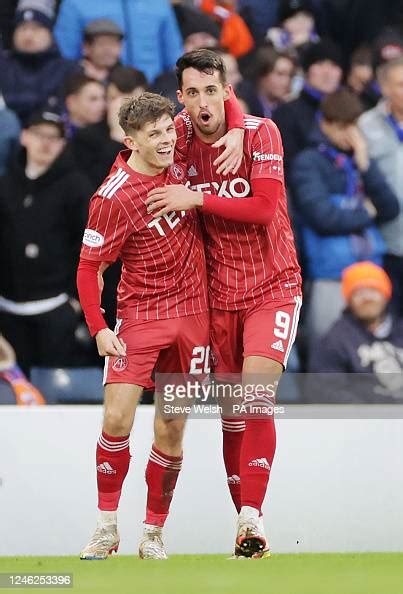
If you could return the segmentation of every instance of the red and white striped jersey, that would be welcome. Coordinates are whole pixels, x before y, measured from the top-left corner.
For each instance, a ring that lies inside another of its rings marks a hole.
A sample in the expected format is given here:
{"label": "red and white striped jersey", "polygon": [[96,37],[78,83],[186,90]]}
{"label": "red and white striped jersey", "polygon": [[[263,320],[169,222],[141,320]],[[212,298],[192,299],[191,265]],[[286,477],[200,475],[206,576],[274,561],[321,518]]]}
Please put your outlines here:
{"label": "red and white striped jersey", "polygon": [[174,318],[206,312],[208,308],[206,269],[201,230],[196,211],[172,212],[156,219],[147,213],[145,203],[149,191],[164,184],[181,183],[185,178],[185,169],[176,163],[159,176],[147,176],[136,172],[126,163],[132,151],[124,150],[117,157],[108,176],[93,196],[90,203],[88,224],[84,234],[81,254],[83,258],[104,262],[112,262],[119,258],[122,262],[122,274],[118,289],[118,317],[144,320]]}
{"label": "red and white striped jersey", "polygon": [[[273,220],[269,225],[239,223],[212,215],[203,215],[210,303],[211,307],[227,310],[245,309],[269,299],[292,298],[301,294],[301,279],[294,241],[288,214],[283,172],[283,151],[280,133],[272,120],[245,115],[244,153],[241,167],[235,175],[217,175],[213,162],[222,151],[204,143],[194,134],[189,145],[187,174],[192,189],[217,195],[229,200],[233,197],[248,199],[251,194],[251,181],[256,178],[276,179],[282,181],[282,193]],[[180,131],[180,113],[177,119],[178,136],[190,139],[189,122],[183,117]]]}

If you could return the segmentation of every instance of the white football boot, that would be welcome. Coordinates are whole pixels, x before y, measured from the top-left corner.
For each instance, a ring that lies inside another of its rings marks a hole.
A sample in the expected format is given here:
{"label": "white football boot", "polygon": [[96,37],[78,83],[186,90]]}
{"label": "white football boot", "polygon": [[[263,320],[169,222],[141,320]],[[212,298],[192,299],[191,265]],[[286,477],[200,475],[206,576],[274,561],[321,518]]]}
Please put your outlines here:
{"label": "white football boot", "polygon": [[235,546],[234,559],[251,558],[256,559],[267,558],[271,556],[267,539],[264,531],[263,518],[259,516],[259,512],[254,507],[243,506],[238,518],[238,524],[236,541]]}
{"label": "white football boot", "polygon": [[[84,549],[80,552],[80,559],[85,560],[105,560],[113,552],[117,553],[120,539],[117,525],[116,514],[108,512],[101,512],[101,518],[98,520],[97,527],[94,534]],[[108,513],[108,521],[104,520],[102,515],[106,516],[107,513]]]}
{"label": "white football boot", "polygon": [[163,560],[168,559],[162,538],[162,528],[160,527],[146,524],[145,526],[143,535],[139,545],[139,556],[141,559],[154,560]]}

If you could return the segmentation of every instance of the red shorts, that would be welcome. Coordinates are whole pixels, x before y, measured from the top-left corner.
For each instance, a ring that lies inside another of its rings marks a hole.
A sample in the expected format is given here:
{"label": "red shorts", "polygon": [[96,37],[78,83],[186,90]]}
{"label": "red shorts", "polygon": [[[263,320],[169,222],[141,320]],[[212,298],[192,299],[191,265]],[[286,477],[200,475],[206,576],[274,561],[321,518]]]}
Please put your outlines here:
{"label": "red shorts", "polygon": [[196,315],[163,320],[131,320],[125,319],[117,321],[115,332],[126,344],[126,357],[105,357],[104,385],[112,383],[123,383],[139,385],[148,388],[153,387],[154,383],[151,376],[154,370],[160,373],[189,373],[199,368],[205,372],[208,366],[209,356],[209,315],[207,312]]}
{"label": "red shorts", "polygon": [[295,340],[298,322],[302,301],[302,297],[296,297],[290,300],[266,302],[253,308],[236,311],[228,311],[216,309],[210,309],[210,316],[211,332],[210,336],[212,365],[215,373],[241,373],[243,364],[243,359],[249,356],[262,356],[277,361],[286,367],[289,354]]}

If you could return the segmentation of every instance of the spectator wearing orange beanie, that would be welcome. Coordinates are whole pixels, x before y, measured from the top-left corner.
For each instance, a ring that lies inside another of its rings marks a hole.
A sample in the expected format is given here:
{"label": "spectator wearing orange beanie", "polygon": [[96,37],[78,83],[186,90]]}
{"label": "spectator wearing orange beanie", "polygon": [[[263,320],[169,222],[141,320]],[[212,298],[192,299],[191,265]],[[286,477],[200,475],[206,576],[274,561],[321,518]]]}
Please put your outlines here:
{"label": "spectator wearing orange beanie", "polygon": [[364,288],[371,288],[376,289],[381,292],[385,299],[389,301],[392,294],[392,284],[390,279],[386,272],[380,267],[369,261],[355,263],[348,267],[343,271],[342,278],[342,289],[343,295],[347,303],[350,301],[352,295],[357,289]]}
{"label": "spectator wearing orange beanie", "polygon": [[222,25],[220,40],[220,45],[231,53],[234,57],[239,58],[250,52],[253,48],[255,44],[252,35],[245,22],[236,11],[235,2],[232,0],[202,0],[200,6],[202,11],[214,17]]}
{"label": "spectator wearing orange beanie", "polygon": [[318,343],[310,359],[309,371],[316,374],[313,382],[308,382],[311,388],[307,400],[316,402],[373,403],[403,403],[403,320],[395,317],[389,310],[389,305],[392,294],[392,284],[390,278],[382,268],[371,262],[367,261],[353,264],[345,269],[342,274],[342,291],[347,307],[341,316]]}

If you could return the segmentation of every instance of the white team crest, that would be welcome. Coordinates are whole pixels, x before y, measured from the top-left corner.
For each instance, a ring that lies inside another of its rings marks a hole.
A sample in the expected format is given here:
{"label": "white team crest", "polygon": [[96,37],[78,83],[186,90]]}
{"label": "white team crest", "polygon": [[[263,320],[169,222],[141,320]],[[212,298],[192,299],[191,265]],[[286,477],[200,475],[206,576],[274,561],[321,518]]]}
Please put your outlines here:
{"label": "white team crest", "polygon": [[170,168],[171,173],[174,178],[179,181],[182,181],[185,177],[185,172],[183,168],[179,165],[175,163]]}
{"label": "white team crest", "polygon": [[112,369],[117,372],[121,372],[125,370],[128,366],[128,361],[127,357],[117,357],[112,366]]}

